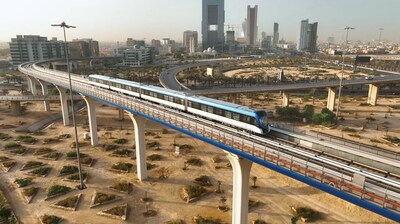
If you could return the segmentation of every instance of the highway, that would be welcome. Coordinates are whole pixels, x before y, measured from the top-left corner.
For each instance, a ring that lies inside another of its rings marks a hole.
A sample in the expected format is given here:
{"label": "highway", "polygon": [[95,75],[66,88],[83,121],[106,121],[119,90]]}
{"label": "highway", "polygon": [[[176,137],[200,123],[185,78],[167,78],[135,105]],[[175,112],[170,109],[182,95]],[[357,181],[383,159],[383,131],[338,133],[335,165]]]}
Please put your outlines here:
{"label": "highway", "polygon": [[[160,76],[160,81],[165,88],[182,91],[183,90],[191,94],[196,95],[230,94],[234,93],[255,92],[264,92],[289,90],[300,90],[318,88],[335,87],[339,87],[340,83],[340,80],[330,81],[324,81],[301,83],[286,84],[282,84],[278,83],[269,85],[261,86],[240,87],[232,88],[226,88],[220,87],[201,90],[191,90],[183,84],[179,83],[176,78],[176,74],[181,71],[189,68],[204,65],[210,64],[211,62],[205,63],[200,63],[184,65],[168,69],[162,72]],[[375,72],[383,77],[375,77],[370,80],[363,79],[343,80],[342,86],[361,85],[374,84],[380,84],[389,83],[400,82],[400,73],[383,71],[384,70],[378,70]],[[363,69],[368,69],[366,68],[360,68]]]}

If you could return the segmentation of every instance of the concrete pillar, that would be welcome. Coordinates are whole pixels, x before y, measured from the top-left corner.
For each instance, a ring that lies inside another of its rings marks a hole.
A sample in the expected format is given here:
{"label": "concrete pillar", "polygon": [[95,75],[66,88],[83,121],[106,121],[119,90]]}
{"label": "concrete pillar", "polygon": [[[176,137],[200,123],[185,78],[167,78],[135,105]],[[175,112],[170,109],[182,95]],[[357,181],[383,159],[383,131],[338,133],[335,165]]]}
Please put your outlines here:
{"label": "concrete pillar", "polygon": [[138,179],[142,181],[143,180],[147,179],[147,172],[145,146],[145,135],[144,137],[145,129],[145,119],[142,117],[129,113],[129,116],[132,120],[134,125],[135,133],[135,142],[137,169],[137,171]]}
{"label": "concrete pillar", "polygon": [[29,81],[30,79],[29,83],[32,94],[33,95],[38,95],[38,92],[36,86],[36,79],[30,76],[28,76]]}
{"label": "concrete pillar", "polygon": [[327,105],[326,107],[331,111],[333,111],[335,107],[336,93],[336,87],[330,87],[329,86],[328,91]]}
{"label": "concrete pillar", "polygon": [[[42,88],[42,94],[43,96],[47,96],[48,94],[48,85],[49,83],[45,81],[41,80],[37,80],[41,86]],[[44,104],[45,111],[50,111],[50,104],[48,100],[46,100],[45,99]]]}
{"label": "concrete pillar", "polygon": [[22,109],[20,103],[20,101],[11,101],[11,111],[12,115],[21,115],[22,113]]}
{"label": "concrete pillar", "polygon": [[290,106],[289,105],[289,92],[287,91],[282,91],[282,107]]}
{"label": "concrete pillar", "polygon": [[31,91],[31,83],[30,79],[28,75],[26,75],[27,83],[27,91]]}
{"label": "concrete pillar", "polygon": [[86,103],[87,107],[89,123],[90,134],[91,140],[91,145],[94,146],[98,145],[98,136],[97,129],[96,110],[96,100],[92,98],[82,95],[82,96]]}
{"label": "concrete pillar", "polygon": [[369,90],[367,103],[374,106],[377,105],[377,101],[379,89],[379,85],[375,84],[369,84]]}
{"label": "concrete pillar", "polygon": [[119,121],[123,121],[124,119],[124,110],[120,108],[118,108],[118,119]]}
{"label": "concrete pillar", "polygon": [[233,175],[233,189],[232,212],[232,224],[244,224],[248,223],[248,201],[250,173],[251,167],[253,163],[246,159],[242,158],[230,153],[228,153],[227,157],[232,165]]}
{"label": "concrete pillar", "polygon": [[68,96],[66,91],[68,90],[61,87],[57,86],[56,87],[59,92],[60,96],[61,107],[63,122],[64,126],[68,126],[70,123],[70,121],[68,113],[68,107],[67,98]]}

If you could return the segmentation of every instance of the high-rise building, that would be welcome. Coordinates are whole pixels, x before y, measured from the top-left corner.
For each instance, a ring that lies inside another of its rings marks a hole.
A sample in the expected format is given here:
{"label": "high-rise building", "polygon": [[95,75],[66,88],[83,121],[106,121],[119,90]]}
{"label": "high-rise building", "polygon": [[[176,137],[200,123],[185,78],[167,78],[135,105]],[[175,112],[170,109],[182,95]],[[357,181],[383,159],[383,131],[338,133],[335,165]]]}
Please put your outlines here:
{"label": "high-rise building", "polygon": [[12,38],[10,44],[9,42],[10,48],[10,52],[12,59],[13,65],[18,65],[25,62],[56,58],[65,58],[65,46],[63,41],[57,41],[57,38],[53,38],[49,42],[46,37],[42,37],[38,35],[17,35],[16,38]]}
{"label": "high-rise building", "polygon": [[224,34],[224,23],[225,17],[224,4],[224,0],[203,0],[202,3],[202,49],[206,49],[213,46],[216,50],[223,50],[224,43],[225,39]]}
{"label": "high-rise building", "polygon": [[98,57],[99,55],[99,42],[92,39],[74,39],[70,42],[68,42],[69,54],[70,57]]}
{"label": "high-rise building", "polygon": [[267,36],[261,40],[260,48],[264,50],[268,50],[271,49],[272,40],[272,36]]}
{"label": "high-rise building", "polygon": [[183,47],[185,47],[187,53],[192,53],[196,52],[196,51],[198,47],[198,32],[196,31],[184,31],[183,36]]}
{"label": "high-rise building", "polygon": [[302,20],[300,24],[300,30],[298,38],[297,46],[297,50],[302,51],[307,51],[313,53],[317,52],[317,30],[318,24],[317,22],[309,24],[309,20],[307,18],[306,20]]}
{"label": "high-rise building", "polygon": [[297,50],[302,51],[306,49],[307,41],[307,40],[308,21],[309,21],[308,19],[304,20],[301,20],[300,25],[300,29],[298,37],[297,46]]}
{"label": "high-rise building", "polygon": [[242,23],[242,32],[240,37],[246,38],[245,37],[247,30],[247,24],[246,17]]}
{"label": "high-rise building", "polygon": [[231,30],[227,30],[229,31],[226,31],[226,43],[231,44],[229,43],[234,43],[235,41],[235,31]]}
{"label": "high-rise building", "polygon": [[247,8],[247,23],[246,28],[247,26],[246,35],[246,43],[251,46],[255,46],[257,42],[258,27],[257,24],[257,15],[258,7],[256,4],[253,8],[248,5]]}
{"label": "high-rise building", "polygon": [[137,45],[145,47],[145,41],[143,40],[135,40],[132,38],[127,38],[127,40],[126,44],[128,48],[132,48],[136,45]]}
{"label": "high-rise building", "polygon": [[316,22],[314,23],[308,24],[307,37],[307,48],[306,50],[311,53],[313,53],[317,52],[317,31],[318,23]]}
{"label": "high-rise building", "polygon": [[277,46],[277,45],[279,41],[279,24],[275,22],[274,24],[273,33],[273,46]]}

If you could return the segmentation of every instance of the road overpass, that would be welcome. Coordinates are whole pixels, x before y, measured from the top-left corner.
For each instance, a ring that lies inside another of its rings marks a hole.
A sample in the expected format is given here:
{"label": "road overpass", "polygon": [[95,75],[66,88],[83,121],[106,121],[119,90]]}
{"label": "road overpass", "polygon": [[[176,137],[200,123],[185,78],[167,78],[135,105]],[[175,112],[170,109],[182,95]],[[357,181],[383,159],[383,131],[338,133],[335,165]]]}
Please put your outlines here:
{"label": "road overpass", "polygon": [[[247,223],[249,179],[250,170],[253,162],[257,163],[346,200],[396,221],[400,221],[400,181],[393,175],[385,175],[374,172],[366,168],[361,168],[352,164],[347,164],[327,157],[322,153],[314,153],[306,150],[307,143],[303,142],[303,148],[294,145],[247,133],[222,124],[218,124],[201,118],[137,98],[92,85],[85,79],[77,75],[72,75],[73,91],[81,94],[88,107],[88,118],[92,145],[98,145],[96,113],[95,104],[99,101],[112,105],[126,111],[132,120],[135,127],[135,137],[138,179],[143,180],[147,178],[144,131],[144,119],[148,119],[179,131],[225,150],[233,168],[233,192],[232,223]],[[65,94],[68,87],[68,77],[66,73],[42,68],[36,64],[26,63],[19,67],[20,71],[32,78],[54,84],[60,92],[61,100],[61,108],[65,125],[68,117]],[[376,155],[387,164],[400,165],[398,161]]]}
{"label": "road overpass", "polygon": [[[336,95],[336,91],[340,85],[340,80],[326,81],[320,81],[300,83],[293,83],[289,84],[283,83],[275,83],[270,85],[258,86],[254,85],[252,86],[229,88],[218,87],[216,88],[211,88],[200,90],[191,90],[176,79],[176,75],[181,71],[191,68],[206,65],[211,63],[197,63],[195,64],[190,64],[176,67],[163,71],[160,76],[160,81],[165,88],[177,90],[183,90],[189,94],[198,95],[207,95],[230,94],[262,92],[271,92],[282,91],[282,106],[289,106],[289,92],[295,90],[299,90],[324,88],[328,88],[327,108],[333,111],[335,107]],[[381,70],[374,71],[382,77],[376,77],[369,79],[361,79],[343,80],[342,86],[365,85],[369,85],[369,89],[367,103],[371,105],[376,105],[379,91],[379,85],[390,83],[400,83],[400,73],[385,71]],[[359,68],[363,70],[368,68]]]}

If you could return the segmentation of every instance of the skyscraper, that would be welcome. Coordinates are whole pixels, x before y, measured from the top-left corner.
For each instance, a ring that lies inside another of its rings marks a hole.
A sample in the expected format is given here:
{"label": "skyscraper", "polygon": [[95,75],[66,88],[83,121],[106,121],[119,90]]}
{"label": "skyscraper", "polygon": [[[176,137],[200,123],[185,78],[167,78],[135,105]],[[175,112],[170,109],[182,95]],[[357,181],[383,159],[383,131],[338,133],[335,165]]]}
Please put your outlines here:
{"label": "skyscraper", "polygon": [[302,20],[300,24],[300,30],[298,38],[297,46],[297,50],[302,51],[307,51],[313,53],[317,52],[317,30],[318,24],[317,22],[308,24],[309,20],[307,18],[306,20]]}
{"label": "skyscraper", "polygon": [[273,33],[273,46],[276,46],[278,44],[279,38],[279,24],[275,22],[274,24]]}
{"label": "skyscraper", "polygon": [[184,31],[183,36],[183,45],[186,49],[186,52],[189,53],[193,53],[197,50],[198,46],[198,32],[196,31]]}
{"label": "skyscraper", "polygon": [[257,23],[257,15],[258,7],[256,4],[252,9],[249,4],[247,7],[247,26],[246,39],[246,43],[251,46],[252,46],[256,45],[257,39],[257,34],[258,30]]}
{"label": "skyscraper", "polygon": [[224,21],[225,17],[224,6],[224,0],[203,0],[202,3],[202,43],[203,49],[210,47],[215,47],[218,51],[223,49],[225,39],[224,34]]}
{"label": "skyscraper", "polygon": [[306,49],[307,41],[307,40],[308,21],[309,21],[308,19],[304,20],[301,20],[300,25],[300,29],[298,37],[297,46],[297,50],[302,51]]}
{"label": "skyscraper", "polygon": [[313,53],[317,52],[317,31],[318,23],[316,22],[314,23],[308,24],[307,37],[307,48],[306,50],[311,53]]}

